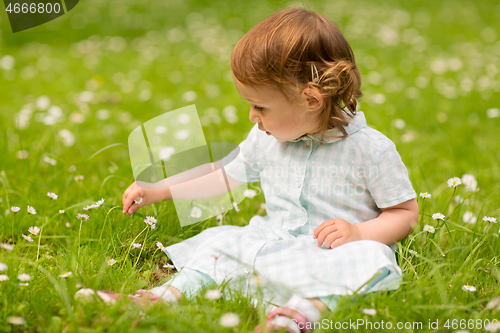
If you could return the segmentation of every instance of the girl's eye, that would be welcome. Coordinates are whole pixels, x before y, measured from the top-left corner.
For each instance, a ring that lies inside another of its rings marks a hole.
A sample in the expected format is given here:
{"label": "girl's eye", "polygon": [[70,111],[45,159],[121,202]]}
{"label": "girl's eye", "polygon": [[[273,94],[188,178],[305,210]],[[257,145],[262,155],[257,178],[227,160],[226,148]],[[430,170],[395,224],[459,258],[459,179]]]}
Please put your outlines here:
{"label": "girl's eye", "polygon": [[264,109],[264,108],[256,106],[254,106],[254,108],[257,112],[258,111],[262,112]]}

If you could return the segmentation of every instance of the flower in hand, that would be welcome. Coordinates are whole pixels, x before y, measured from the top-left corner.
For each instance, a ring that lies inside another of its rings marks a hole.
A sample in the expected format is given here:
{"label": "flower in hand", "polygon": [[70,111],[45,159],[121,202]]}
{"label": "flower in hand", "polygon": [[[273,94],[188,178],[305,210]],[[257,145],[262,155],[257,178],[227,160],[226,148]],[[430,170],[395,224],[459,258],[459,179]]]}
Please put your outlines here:
{"label": "flower in hand", "polygon": [[326,248],[334,248],[349,242],[354,241],[361,240],[361,234],[360,230],[357,225],[354,225],[343,219],[339,218],[325,221],[312,231],[314,231],[313,238],[317,240],[317,244],[319,248],[323,243]]}

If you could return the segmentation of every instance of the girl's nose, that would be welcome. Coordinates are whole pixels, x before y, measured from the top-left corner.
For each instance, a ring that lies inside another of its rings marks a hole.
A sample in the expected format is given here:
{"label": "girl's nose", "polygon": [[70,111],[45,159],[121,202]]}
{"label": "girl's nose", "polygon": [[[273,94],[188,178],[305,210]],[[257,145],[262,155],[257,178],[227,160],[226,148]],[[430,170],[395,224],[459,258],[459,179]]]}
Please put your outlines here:
{"label": "girl's nose", "polygon": [[251,107],[249,115],[249,120],[252,122],[258,122],[260,121],[260,117],[257,115],[255,113]]}

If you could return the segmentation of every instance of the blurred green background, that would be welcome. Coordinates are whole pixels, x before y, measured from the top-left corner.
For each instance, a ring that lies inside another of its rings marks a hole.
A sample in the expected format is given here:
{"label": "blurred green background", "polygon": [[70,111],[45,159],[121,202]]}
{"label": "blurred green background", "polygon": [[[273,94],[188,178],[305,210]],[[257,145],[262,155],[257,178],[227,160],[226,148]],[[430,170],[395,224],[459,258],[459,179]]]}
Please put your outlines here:
{"label": "blurred green background", "polygon": [[[2,134],[0,144],[3,156],[14,156],[19,149],[34,153],[38,144],[45,144],[43,152],[68,163],[80,160],[110,143],[126,142],[127,134],[140,123],[164,112],[195,103],[203,123],[207,141],[231,141],[237,143],[244,139],[252,124],[248,119],[248,106],[239,96],[230,78],[229,56],[234,45],[251,27],[274,11],[291,6],[302,6],[319,12],[337,24],[352,46],[362,75],[364,98],[359,109],[365,112],[370,126],[379,130],[394,141],[412,175],[419,173],[419,166],[429,173],[428,178],[437,180],[444,173],[483,172],[487,178],[494,175],[500,155],[497,132],[498,127],[500,51],[498,19],[500,8],[497,1],[383,1],[310,1],[306,2],[250,1],[225,2],[221,1],[98,1],[86,0],[60,18],[29,30],[12,34],[5,14],[1,16],[0,57],[0,95]],[[122,175],[128,175],[125,149],[118,148],[108,152],[106,164],[116,163]],[[13,158],[2,158],[0,169],[23,168],[34,159],[23,161]],[[74,146],[64,146],[58,132],[66,128],[75,136]],[[48,134],[50,143],[42,143],[43,136]],[[59,107],[50,115],[49,106]]]}

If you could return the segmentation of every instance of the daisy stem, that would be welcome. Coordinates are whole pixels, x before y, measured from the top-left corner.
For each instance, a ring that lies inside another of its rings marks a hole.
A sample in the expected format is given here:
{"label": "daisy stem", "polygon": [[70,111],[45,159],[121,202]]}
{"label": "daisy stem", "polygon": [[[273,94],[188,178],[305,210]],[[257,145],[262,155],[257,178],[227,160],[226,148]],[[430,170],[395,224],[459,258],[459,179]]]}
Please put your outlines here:
{"label": "daisy stem", "polygon": [[99,246],[101,243],[103,231],[107,221],[109,215],[111,211],[117,208],[121,208],[118,206],[116,206],[112,208],[107,212],[105,220],[102,227],[99,239]]}
{"label": "daisy stem", "polygon": [[[27,216],[30,214],[28,212],[23,218],[19,224],[18,223],[18,227],[20,225],[22,226],[22,223],[26,217]],[[18,229],[20,228],[16,228]]]}
{"label": "daisy stem", "polygon": [[15,217],[16,213],[14,213],[14,216],[12,220],[11,230],[12,236],[11,235],[12,241],[13,243],[14,239],[14,227]]}
{"label": "daisy stem", "polygon": [[40,250],[40,246],[41,238],[43,230],[43,224],[40,229],[39,237],[38,238],[37,255],[36,261],[38,261],[39,257]]}
{"label": "daisy stem", "polygon": [[146,244],[147,238],[149,231],[149,227],[146,227],[147,231],[145,237],[145,239],[143,245],[142,247],[141,245],[141,249],[137,259],[134,265],[135,268],[140,258],[140,256]]}
{"label": "daisy stem", "polygon": [[426,200],[424,197],[422,209],[422,213],[420,215],[420,225],[423,221],[425,210],[425,206]]}
{"label": "daisy stem", "polygon": [[[40,248],[41,238],[43,230],[45,223],[41,226],[38,239],[37,252],[37,256],[36,261],[38,261],[40,252]],[[44,215],[43,213],[44,220],[47,220],[46,213],[48,204],[48,200],[47,202],[44,209]]]}
{"label": "daisy stem", "polygon": [[443,211],[446,215],[447,214],[446,211],[456,191],[456,187],[455,186],[452,194],[448,202]]}
{"label": "daisy stem", "polygon": [[[126,255],[125,258],[128,258],[129,253],[133,243],[135,243],[136,239],[147,229],[148,229],[148,226],[146,226],[134,239],[131,243],[129,247]],[[124,260],[122,265],[122,269],[124,264],[125,264],[125,260]],[[142,246],[141,249],[142,251]]]}
{"label": "daisy stem", "polygon": [[81,229],[83,221],[83,219],[81,219],[80,222],[79,232],[78,243],[78,249],[77,260],[77,264],[79,261],[80,247],[81,233]]}

